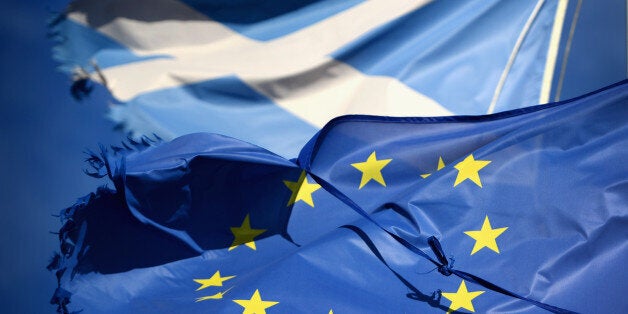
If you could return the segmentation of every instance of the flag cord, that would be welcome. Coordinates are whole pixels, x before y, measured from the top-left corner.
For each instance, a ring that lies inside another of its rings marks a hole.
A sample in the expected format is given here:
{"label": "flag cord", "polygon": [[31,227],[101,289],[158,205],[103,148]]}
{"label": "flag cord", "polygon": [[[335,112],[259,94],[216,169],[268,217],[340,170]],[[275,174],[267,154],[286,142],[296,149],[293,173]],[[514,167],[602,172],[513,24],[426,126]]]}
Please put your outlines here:
{"label": "flag cord", "polygon": [[575,12],[573,16],[567,40],[564,50],[563,56],[559,78],[556,89],[554,101],[559,102],[562,91],[568,59],[569,57],[575,31],[577,23],[579,19],[580,11],[582,4],[582,0],[579,0],[576,7]]}
{"label": "flag cord", "polygon": [[[365,210],[331,184],[311,172],[308,165],[304,167],[306,171],[321,187],[347,205],[360,215],[367,219],[411,251],[428,260],[436,266],[439,273],[445,276],[455,275],[460,278],[479,285],[496,292],[522,300],[553,313],[577,313],[572,311],[564,309],[537,301],[517,294],[490,282],[472,274],[459,270],[453,269],[453,257],[450,264],[439,241],[435,236],[430,236],[427,241],[437,260],[436,260],[403,238],[388,230],[371,217]],[[399,207],[399,205],[392,203],[388,203],[383,206],[387,208]]]}
{"label": "flag cord", "polygon": [[512,50],[506,65],[501,75],[493,95],[491,102],[487,111],[487,114],[490,114],[494,112],[497,102],[504,86],[513,64],[519,52],[521,46],[539,12],[545,1],[546,0],[539,0],[535,6],[532,12],[528,18],[523,28],[518,37]]}

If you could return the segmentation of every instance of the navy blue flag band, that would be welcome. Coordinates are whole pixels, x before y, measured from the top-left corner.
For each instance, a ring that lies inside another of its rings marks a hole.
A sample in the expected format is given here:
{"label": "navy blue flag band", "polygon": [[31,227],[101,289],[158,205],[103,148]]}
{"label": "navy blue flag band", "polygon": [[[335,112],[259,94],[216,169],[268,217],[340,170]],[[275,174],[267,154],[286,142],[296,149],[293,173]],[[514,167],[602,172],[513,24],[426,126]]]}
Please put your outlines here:
{"label": "navy blue flag band", "polygon": [[90,174],[112,182],[61,212],[60,250],[50,265],[60,282],[52,301],[60,312],[119,313],[398,313],[491,312],[562,313],[623,312],[628,306],[624,295],[628,288],[628,275],[623,269],[627,258],[628,218],[626,208],[628,193],[628,82],[623,82],[576,99],[490,115],[429,118],[401,118],[366,116],[342,116],[328,123],[302,150],[298,158],[291,161],[254,145],[221,135],[196,133],[165,142],[148,140],[89,154]]}

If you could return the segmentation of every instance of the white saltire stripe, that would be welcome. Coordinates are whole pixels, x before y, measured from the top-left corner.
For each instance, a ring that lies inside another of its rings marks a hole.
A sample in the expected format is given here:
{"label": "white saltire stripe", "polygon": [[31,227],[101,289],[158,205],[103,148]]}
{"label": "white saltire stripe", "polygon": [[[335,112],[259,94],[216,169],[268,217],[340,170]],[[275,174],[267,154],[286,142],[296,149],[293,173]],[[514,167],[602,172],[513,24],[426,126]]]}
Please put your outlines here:
{"label": "white saltire stripe", "polygon": [[[119,18],[96,27],[99,31],[125,45],[139,55],[168,54],[172,59],[155,59],[108,68],[102,71],[115,98],[127,101],[140,94],[160,89],[174,87],[231,75],[235,75],[285,109],[316,126],[321,127],[330,119],[338,115],[356,113],[387,115],[450,115],[449,111],[428,97],[419,93],[393,78],[370,76],[327,56],[369,31],[425,5],[428,1],[375,0],[360,4],[306,28],[268,42],[259,42],[243,36],[193,10],[182,3],[171,1],[151,1],[151,5],[135,5],[128,8],[158,8],[156,12],[143,12],[159,22],[148,23],[135,20]],[[78,23],[90,26],[82,10],[70,12],[69,18]],[[157,14],[180,17],[164,21]],[[154,40],[161,44],[151,44]]]}

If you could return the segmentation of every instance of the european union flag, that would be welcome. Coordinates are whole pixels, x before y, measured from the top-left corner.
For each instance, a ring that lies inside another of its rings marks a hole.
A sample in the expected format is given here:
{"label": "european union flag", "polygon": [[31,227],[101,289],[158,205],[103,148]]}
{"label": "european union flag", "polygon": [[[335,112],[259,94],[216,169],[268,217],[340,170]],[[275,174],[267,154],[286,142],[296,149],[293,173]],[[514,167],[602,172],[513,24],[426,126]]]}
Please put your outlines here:
{"label": "european union flag", "polygon": [[628,273],[623,269],[628,256],[628,217],[626,209],[628,193],[628,81],[573,100],[490,115],[429,118],[400,118],[365,116],[342,116],[331,121],[303,149],[298,159],[291,161],[247,143],[218,135],[194,134],[135,152],[121,149],[90,158],[96,175],[108,175],[114,187],[100,189],[62,212],[61,251],[51,265],[60,280],[53,300],[61,312],[120,313],[130,312],[171,313],[396,313],[491,312],[623,312],[627,310]]}

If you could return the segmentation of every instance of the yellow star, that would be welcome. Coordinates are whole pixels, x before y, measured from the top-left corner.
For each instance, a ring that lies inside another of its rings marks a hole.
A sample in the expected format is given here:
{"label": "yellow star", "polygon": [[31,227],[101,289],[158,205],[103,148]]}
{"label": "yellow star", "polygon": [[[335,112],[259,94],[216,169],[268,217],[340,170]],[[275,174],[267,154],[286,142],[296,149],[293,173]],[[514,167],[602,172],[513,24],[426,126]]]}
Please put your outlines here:
{"label": "yellow star", "polygon": [[225,293],[220,292],[213,295],[200,297],[195,300],[195,302],[200,302],[210,300],[218,300],[223,298],[224,294]]}
{"label": "yellow star", "polygon": [[193,280],[201,285],[201,286],[196,289],[196,291],[198,291],[206,288],[212,286],[223,286],[223,282],[230,279],[234,278],[236,276],[229,276],[221,277],[220,271],[216,271],[212,277],[208,279],[193,279]]}
{"label": "yellow star", "polygon": [[312,193],[319,189],[321,186],[315,183],[309,183],[307,179],[306,173],[304,170],[300,175],[299,179],[295,182],[284,180],[284,183],[292,192],[291,198],[288,202],[287,207],[299,201],[302,201],[314,208],[314,203],[312,197]]}
{"label": "yellow star", "polygon": [[244,307],[243,314],[266,314],[266,309],[275,305],[279,303],[274,301],[266,301],[262,300],[258,289],[256,289],[250,300],[232,300],[236,303],[243,307]]}
{"label": "yellow star", "polygon": [[454,187],[467,179],[469,179],[479,186],[482,187],[478,171],[488,165],[492,161],[484,160],[475,160],[473,155],[471,154],[462,161],[455,165],[455,168],[459,171],[454,184]]}
{"label": "yellow star", "polygon": [[486,216],[480,231],[465,231],[464,233],[476,240],[475,244],[472,250],[471,255],[472,255],[481,249],[487,247],[495,252],[500,253],[496,242],[496,238],[502,234],[507,228],[507,227],[492,229],[488,216]]}
{"label": "yellow star", "polygon": [[449,293],[443,292],[442,296],[451,301],[448,313],[455,311],[461,308],[463,308],[472,312],[475,312],[472,302],[473,299],[480,295],[486,291],[474,291],[470,292],[468,291],[464,280],[463,279],[456,293]]}
{"label": "yellow star", "polygon": [[243,244],[256,251],[256,246],[254,240],[255,237],[265,232],[267,229],[251,229],[249,215],[247,214],[241,226],[239,227],[232,227],[230,228],[235,238],[233,242],[229,248],[229,252],[242,244]]}
{"label": "yellow star", "polygon": [[196,302],[199,302],[209,300],[218,300],[222,299],[227,292],[233,288],[232,286],[231,288],[230,288],[223,292],[219,292],[213,295],[200,297],[196,299]]}
{"label": "yellow star", "polygon": [[[439,157],[437,168],[437,171],[439,171],[445,167],[444,161],[443,161],[442,157]],[[425,173],[427,174],[422,174],[421,177],[425,179],[431,175],[431,173]]]}
{"label": "yellow star", "polygon": [[353,163],[351,165],[362,172],[361,183],[360,181],[359,190],[371,180],[374,180],[379,183],[383,186],[387,186],[381,173],[381,171],[392,159],[377,160],[376,153],[377,152],[373,151],[365,162]]}

